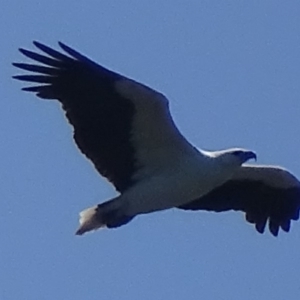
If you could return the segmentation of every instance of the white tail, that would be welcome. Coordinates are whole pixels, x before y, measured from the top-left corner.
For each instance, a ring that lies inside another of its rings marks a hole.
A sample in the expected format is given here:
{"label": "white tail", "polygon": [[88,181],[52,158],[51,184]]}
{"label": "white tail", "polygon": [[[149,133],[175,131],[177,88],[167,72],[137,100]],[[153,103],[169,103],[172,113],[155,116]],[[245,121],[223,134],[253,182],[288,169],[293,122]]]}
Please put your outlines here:
{"label": "white tail", "polygon": [[76,231],[76,235],[80,235],[84,234],[84,233],[92,230],[96,230],[102,227],[105,227],[105,224],[102,223],[97,212],[97,207],[99,206],[96,206],[89,208],[80,212],[79,216],[80,216],[79,220],[80,226],[78,230]]}
{"label": "white tail", "polygon": [[93,207],[89,208],[85,210],[80,213],[80,218],[79,220],[80,226],[76,233],[77,235],[81,235],[86,232],[99,229],[105,227],[110,228],[114,228],[119,227],[127,223],[132,220],[134,216],[127,216],[123,208],[124,202],[119,198],[121,197],[117,197],[113,199]]}

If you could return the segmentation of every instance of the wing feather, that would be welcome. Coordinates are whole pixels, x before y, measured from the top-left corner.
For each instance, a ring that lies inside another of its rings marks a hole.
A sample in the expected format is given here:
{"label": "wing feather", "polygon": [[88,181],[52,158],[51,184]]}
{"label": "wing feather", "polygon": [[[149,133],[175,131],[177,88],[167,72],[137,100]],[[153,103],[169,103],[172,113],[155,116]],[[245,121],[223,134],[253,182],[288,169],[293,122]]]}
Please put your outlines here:
{"label": "wing feather", "polygon": [[[41,64],[15,63],[13,65],[23,70],[36,73],[35,74],[14,76],[14,78],[23,81],[42,84],[35,86],[23,87],[24,91],[33,92],[42,99],[57,99],[62,105],[68,119],[74,128],[74,138],[81,151],[92,161],[99,172],[115,185],[118,191],[123,192],[144,176],[149,174],[149,170],[157,168],[158,164],[167,163],[173,160],[172,152],[183,151],[191,147],[185,139],[181,136],[172,119],[169,111],[167,99],[157,92],[145,86],[109,70],[95,63],[88,58],[62,43],[58,44],[67,54],[61,53],[49,47],[38,42],[33,43],[44,54],[40,54],[20,48],[20,52],[29,58]],[[167,153],[171,149],[171,154]]]}
{"label": "wing feather", "polygon": [[291,174],[282,168],[269,166],[248,166],[241,167],[241,170],[230,180],[204,196],[191,202],[181,206],[179,208],[187,210],[205,210],[219,212],[231,210],[241,211],[245,212],[247,221],[253,224],[258,232],[263,233],[267,224],[271,233],[275,236],[277,236],[280,228],[288,233],[290,226],[291,220],[298,220],[300,207],[300,182]]}

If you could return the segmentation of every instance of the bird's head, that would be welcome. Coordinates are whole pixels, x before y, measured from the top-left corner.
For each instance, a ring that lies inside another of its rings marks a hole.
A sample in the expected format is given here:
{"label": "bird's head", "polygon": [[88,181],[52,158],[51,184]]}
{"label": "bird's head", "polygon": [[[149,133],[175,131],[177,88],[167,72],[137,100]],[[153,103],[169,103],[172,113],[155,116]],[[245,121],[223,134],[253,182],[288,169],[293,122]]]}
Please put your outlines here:
{"label": "bird's head", "polygon": [[218,160],[222,162],[222,164],[239,167],[240,166],[244,163],[251,159],[252,159],[256,160],[257,158],[256,153],[250,150],[238,148],[232,148],[234,149],[230,149],[218,151],[214,152],[214,157],[218,159]]}

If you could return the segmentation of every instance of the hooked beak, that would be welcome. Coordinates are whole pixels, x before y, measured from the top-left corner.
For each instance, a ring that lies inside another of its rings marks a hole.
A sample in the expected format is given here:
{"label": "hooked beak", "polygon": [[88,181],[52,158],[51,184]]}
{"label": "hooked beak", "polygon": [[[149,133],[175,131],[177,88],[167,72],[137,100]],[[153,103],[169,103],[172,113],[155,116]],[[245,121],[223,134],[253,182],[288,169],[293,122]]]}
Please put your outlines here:
{"label": "hooked beak", "polygon": [[248,151],[247,153],[246,151],[246,161],[250,160],[251,159],[255,159],[253,160],[257,161],[257,157],[256,153],[252,151]]}

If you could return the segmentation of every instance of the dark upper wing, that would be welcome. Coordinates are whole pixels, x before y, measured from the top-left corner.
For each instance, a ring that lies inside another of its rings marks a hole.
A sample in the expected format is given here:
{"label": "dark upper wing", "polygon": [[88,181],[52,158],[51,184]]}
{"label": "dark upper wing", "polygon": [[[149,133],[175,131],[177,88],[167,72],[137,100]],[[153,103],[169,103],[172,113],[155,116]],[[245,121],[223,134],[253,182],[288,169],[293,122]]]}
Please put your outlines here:
{"label": "dark upper wing", "polygon": [[179,207],[186,210],[203,210],[219,212],[231,210],[236,210],[245,212],[247,221],[255,225],[257,231],[263,234],[267,221],[271,232],[275,236],[277,236],[280,228],[287,232],[290,230],[290,224],[291,220],[298,220],[300,207],[300,187],[293,182],[289,185],[276,186],[268,184],[268,182],[260,180],[261,178],[256,179],[250,178],[256,176],[249,176],[248,178],[236,179],[231,180],[202,197]]}
{"label": "dark upper wing", "polygon": [[15,63],[14,66],[37,73],[39,75],[22,75],[13,77],[20,80],[38,83],[42,85],[22,88],[26,91],[36,92],[40,98],[49,99],[58,99],[62,104],[68,119],[75,129],[74,138],[78,146],[85,155],[92,160],[100,173],[114,183],[117,189],[121,191],[131,184],[130,180],[134,167],[132,146],[128,143],[130,132],[130,122],[134,109],[130,101],[123,99],[114,91],[114,82],[122,77],[94,63],[63,44],[59,44],[71,57],[60,53],[35,41],[34,45],[49,56],[45,56],[23,49],[19,49],[24,55],[42,64],[38,65]]}
{"label": "dark upper wing", "polygon": [[99,172],[110,180],[120,192],[124,191],[136,181],[153,169],[157,168],[157,164],[163,164],[171,149],[186,149],[191,147],[179,133],[170,115],[167,99],[161,94],[145,86],[109,70],[97,64],[64,44],[59,43],[60,46],[68,55],[56,51],[38,42],[34,42],[35,46],[44,53],[40,54],[20,48],[20,52],[40,64],[16,63],[12,65],[27,71],[34,72],[34,75],[18,75],[13,78],[27,82],[38,83],[37,86],[26,87],[22,90],[36,93],[38,97],[45,99],[57,99],[62,105],[68,119],[74,128],[74,138],[81,151],[92,161]]}

